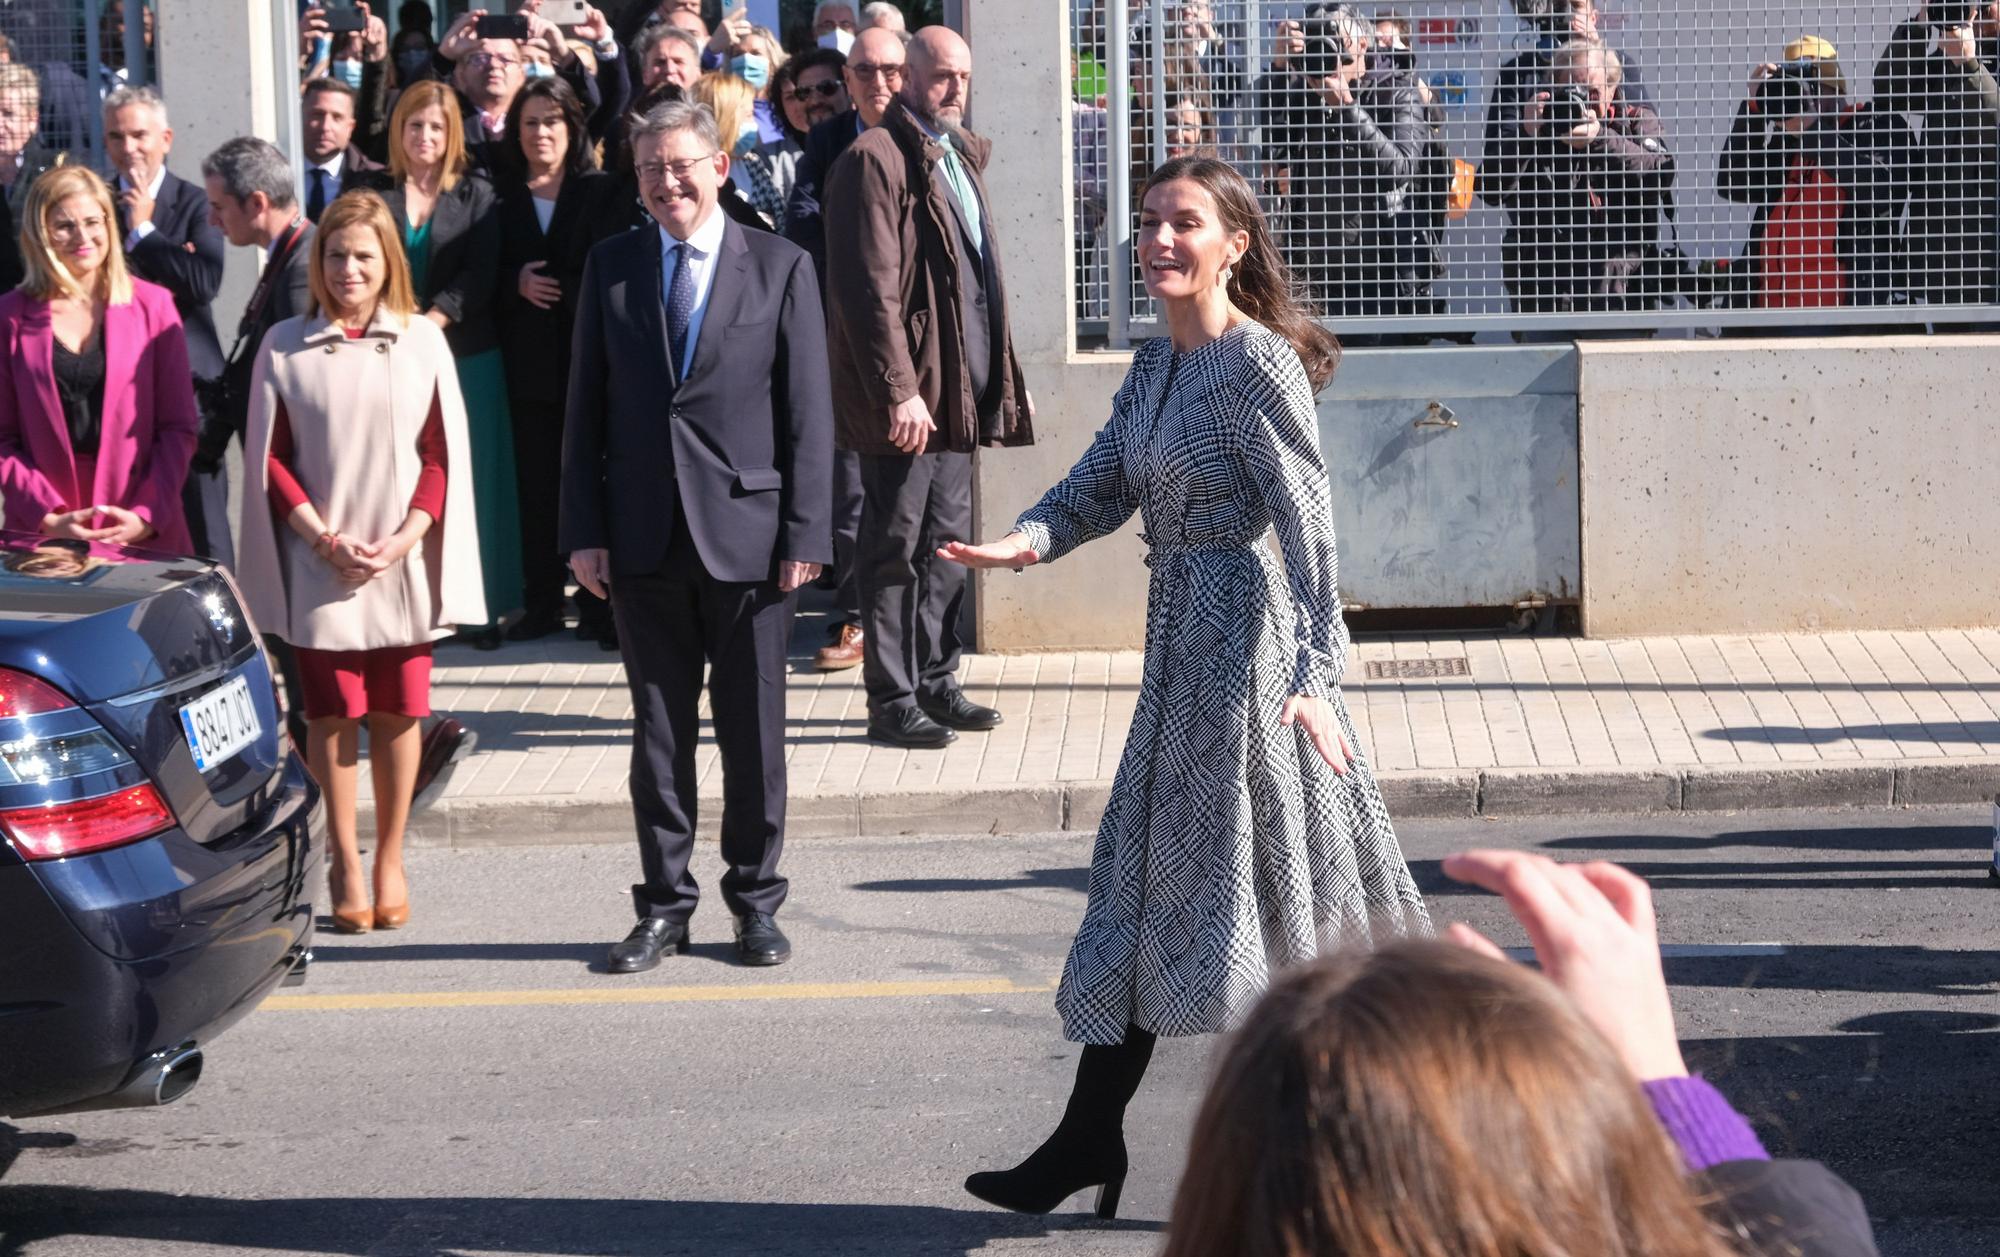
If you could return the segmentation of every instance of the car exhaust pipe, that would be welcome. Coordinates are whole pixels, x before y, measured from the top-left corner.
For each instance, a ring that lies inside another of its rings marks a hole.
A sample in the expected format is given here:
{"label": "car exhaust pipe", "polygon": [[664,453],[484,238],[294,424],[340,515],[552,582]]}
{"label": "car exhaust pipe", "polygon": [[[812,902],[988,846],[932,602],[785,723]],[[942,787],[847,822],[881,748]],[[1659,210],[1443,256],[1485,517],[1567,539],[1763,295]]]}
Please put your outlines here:
{"label": "car exhaust pipe", "polygon": [[124,1085],[108,1094],[24,1116],[42,1117],[104,1110],[162,1106],[180,1100],[197,1085],[203,1073],[204,1057],[201,1049],[191,1044],[184,1044],[179,1047],[156,1053],[144,1060]]}

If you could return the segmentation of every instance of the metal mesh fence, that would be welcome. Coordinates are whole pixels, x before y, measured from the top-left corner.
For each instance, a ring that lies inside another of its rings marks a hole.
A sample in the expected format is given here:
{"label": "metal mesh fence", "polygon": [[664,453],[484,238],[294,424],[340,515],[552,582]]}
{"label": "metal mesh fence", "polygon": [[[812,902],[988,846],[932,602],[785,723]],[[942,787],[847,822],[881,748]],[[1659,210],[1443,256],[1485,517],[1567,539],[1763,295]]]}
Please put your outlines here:
{"label": "metal mesh fence", "polygon": [[1283,0],[1073,0],[1079,330],[1104,326],[1115,343],[1154,331],[1155,315],[1131,250],[1145,173],[1168,156],[1208,150],[1233,163],[1256,187],[1285,255],[1330,320],[1350,342],[1618,334],[1647,329],[1811,328],[2000,322],[2000,4],[1863,0],[1745,4],[1720,0],[1424,0],[1340,6]]}
{"label": "metal mesh fence", "polygon": [[61,158],[101,166],[102,146],[101,98],[106,91],[125,83],[154,82],[153,60],[154,14],[150,5],[136,0],[12,0],[0,5],[0,184],[11,196],[16,174],[36,171]]}

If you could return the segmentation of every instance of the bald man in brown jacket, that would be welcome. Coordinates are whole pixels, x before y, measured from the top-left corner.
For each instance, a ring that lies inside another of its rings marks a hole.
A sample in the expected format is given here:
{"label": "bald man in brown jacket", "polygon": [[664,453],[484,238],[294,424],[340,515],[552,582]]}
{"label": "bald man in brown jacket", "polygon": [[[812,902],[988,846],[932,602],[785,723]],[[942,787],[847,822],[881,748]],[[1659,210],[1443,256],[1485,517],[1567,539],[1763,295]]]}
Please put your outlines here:
{"label": "bald man in brown jacket", "polygon": [[838,445],[860,455],[865,502],[857,548],[868,649],[864,664],[872,740],[913,748],[944,747],[962,730],[991,730],[1002,713],[970,702],[954,676],[962,647],[958,627],[967,587],[966,569],[934,557],[938,545],[971,536],[972,450],[1032,444],[1032,404],[1011,344],[996,234],[982,178],[991,144],[962,127],[971,71],[969,47],[949,28],[929,26],[911,40],[902,88],[880,124],[860,135],[833,167],[824,198],[831,359]]}

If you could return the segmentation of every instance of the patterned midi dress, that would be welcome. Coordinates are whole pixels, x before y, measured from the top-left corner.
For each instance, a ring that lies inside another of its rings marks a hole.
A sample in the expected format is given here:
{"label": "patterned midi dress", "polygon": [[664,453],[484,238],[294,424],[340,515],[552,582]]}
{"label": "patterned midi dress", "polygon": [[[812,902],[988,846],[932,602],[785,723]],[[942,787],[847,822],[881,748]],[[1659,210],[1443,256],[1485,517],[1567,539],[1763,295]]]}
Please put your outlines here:
{"label": "patterned midi dress", "polygon": [[[1111,418],[1073,471],[1015,524],[1045,563],[1120,527],[1139,510],[1151,569],[1143,680],[1130,733],[1094,846],[1085,916],[1066,963],[1056,999],[1067,1039],[1084,1043],[1118,1044],[1129,1024],[1168,1037],[1223,1031],[1239,1022],[1266,988],[1271,971],[1341,948],[1430,934],[1430,924],[1338,688],[1349,644],[1337,597],[1329,482],[1319,450],[1313,390],[1291,345],[1261,325],[1246,321],[1206,345],[1178,354],[1166,337],[1145,342],[1115,399]],[[1279,724],[1283,704],[1294,693],[1329,701],[1357,762],[1335,775],[1302,729]],[[1275,526],[1282,565],[1264,539]]]}

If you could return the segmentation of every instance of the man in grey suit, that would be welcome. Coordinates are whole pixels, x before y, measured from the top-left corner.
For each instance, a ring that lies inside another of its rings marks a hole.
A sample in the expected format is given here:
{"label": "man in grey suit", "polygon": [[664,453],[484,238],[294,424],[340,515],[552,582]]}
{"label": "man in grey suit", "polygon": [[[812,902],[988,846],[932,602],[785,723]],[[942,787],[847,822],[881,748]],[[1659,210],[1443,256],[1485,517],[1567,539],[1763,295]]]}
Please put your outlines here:
{"label": "man in grey suit", "polygon": [[581,585],[610,600],[635,708],[631,785],[644,877],[632,890],[638,925],[609,952],[612,973],[652,969],[666,951],[685,952],[699,890],[689,870],[696,820],[695,748],[705,663],[723,779],[721,894],[734,918],[738,958],[751,966],[787,961],[792,947],[774,920],[788,887],[778,871],[786,803],[784,687],[792,594],[831,560],[832,423],[824,322],[811,260],[803,250],[773,234],[743,230],[718,202],[731,165],[712,114],[699,104],[657,105],[630,129],[640,196],[654,223],[601,242],[590,253],[578,296],[566,421],[559,543]]}

